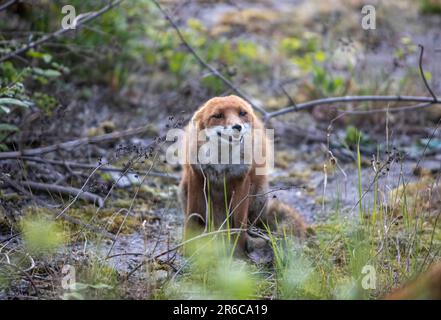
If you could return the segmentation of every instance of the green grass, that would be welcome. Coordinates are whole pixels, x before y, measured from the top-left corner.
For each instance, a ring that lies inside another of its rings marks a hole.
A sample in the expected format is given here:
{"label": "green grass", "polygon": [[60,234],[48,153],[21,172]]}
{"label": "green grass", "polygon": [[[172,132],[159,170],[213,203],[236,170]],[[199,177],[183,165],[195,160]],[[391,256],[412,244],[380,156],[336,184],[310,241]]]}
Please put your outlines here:
{"label": "green grass", "polygon": [[[225,235],[217,234],[196,245],[195,254],[189,258],[189,263],[186,271],[164,290],[163,298],[213,298],[217,297],[239,299],[257,298],[288,299],[380,299],[389,293],[393,288],[403,284],[412,279],[429,266],[430,262],[438,260],[441,254],[433,249],[441,245],[441,229],[434,226],[435,218],[422,210],[420,201],[424,201],[414,189],[420,185],[410,187],[402,181],[400,187],[390,194],[390,199],[387,204],[382,197],[390,191],[387,187],[383,190],[379,183],[380,173],[376,173],[373,181],[368,181],[372,188],[373,202],[371,206],[363,205],[363,196],[360,149],[358,145],[356,164],[358,174],[359,212],[360,219],[344,217],[349,214],[342,209],[338,199],[327,222],[314,225],[315,234],[302,243],[287,234],[276,234],[265,228],[274,254],[273,265],[258,266],[247,260],[233,259],[231,243]],[[227,274],[244,289],[239,292],[232,291],[225,284]],[[228,189],[224,180],[224,193]]]}

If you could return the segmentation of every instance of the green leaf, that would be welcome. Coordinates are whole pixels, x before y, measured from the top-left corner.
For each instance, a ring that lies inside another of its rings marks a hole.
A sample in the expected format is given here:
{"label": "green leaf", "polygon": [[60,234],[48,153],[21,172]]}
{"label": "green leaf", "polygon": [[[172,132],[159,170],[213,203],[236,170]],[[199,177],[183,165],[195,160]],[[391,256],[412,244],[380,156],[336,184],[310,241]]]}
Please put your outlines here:
{"label": "green leaf", "polygon": [[[12,98],[0,98],[0,106],[3,105],[14,105],[26,108],[33,104],[30,103],[30,102],[20,100]],[[8,113],[10,111],[8,110],[2,110]]]}
{"label": "green leaf", "polygon": [[89,286],[90,285],[86,284],[80,282],[76,282],[72,285],[71,285],[70,289],[74,291],[79,291],[87,289]]}
{"label": "green leaf", "polygon": [[112,289],[113,287],[103,283],[99,283],[94,285],[90,285],[88,286],[94,289]]}
{"label": "green leaf", "polygon": [[0,106],[0,109],[1,113],[6,113],[6,114],[10,113],[10,108],[4,106]]}
{"label": "green leaf", "polygon": [[15,131],[19,131],[19,128],[17,126],[5,123],[0,123],[0,131],[11,132]]}
{"label": "green leaf", "polygon": [[182,69],[185,61],[186,55],[182,52],[175,52],[170,59],[169,63],[169,67],[172,73],[179,73]]}
{"label": "green leaf", "polygon": [[58,77],[62,75],[60,71],[52,69],[48,69],[34,68],[33,70],[35,74],[48,78],[54,78]]}
{"label": "green leaf", "polygon": [[82,296],[79,292],[66,292],[68,293],[64,293],[60,298],[63,300],[84,300],[83,294]]}
{"label": "green leaf", "polygon": [[33,50],[29,50],[26,54],[27,56],[32,58],[41,59],[46,63],[47,63],[51,62],[52,58],[52,57],[50,54],[39,52]]}

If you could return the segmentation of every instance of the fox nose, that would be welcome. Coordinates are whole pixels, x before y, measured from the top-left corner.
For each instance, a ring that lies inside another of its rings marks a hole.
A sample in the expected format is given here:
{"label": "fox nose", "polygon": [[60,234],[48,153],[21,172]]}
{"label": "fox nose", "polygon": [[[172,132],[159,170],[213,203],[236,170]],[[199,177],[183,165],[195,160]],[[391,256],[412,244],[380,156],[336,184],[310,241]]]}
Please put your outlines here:
{"label": "fox nose", "polygon": [[242,130],[242,126],[240,124],[236,124],[232,126],[232,129],[236,130],[240,132]]}

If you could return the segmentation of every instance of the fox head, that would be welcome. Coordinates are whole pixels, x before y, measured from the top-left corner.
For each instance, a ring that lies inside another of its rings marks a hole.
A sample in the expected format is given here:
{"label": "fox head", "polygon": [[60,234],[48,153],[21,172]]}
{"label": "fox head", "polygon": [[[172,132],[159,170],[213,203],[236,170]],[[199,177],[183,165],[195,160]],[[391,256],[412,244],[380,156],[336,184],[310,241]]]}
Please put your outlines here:
{"label": "fox head", "polygon": [[250,104],[238,96],[231,95],[224,97],[216,97],[209,100],[197,110],[192,119],[192,123],[198,131],[205,130],[208,135],[216,135],[222,138],[229,137],[227,138],[240,141],[246,134],[250,134],[251,129],[262,128],[262,124],[255,114]]}

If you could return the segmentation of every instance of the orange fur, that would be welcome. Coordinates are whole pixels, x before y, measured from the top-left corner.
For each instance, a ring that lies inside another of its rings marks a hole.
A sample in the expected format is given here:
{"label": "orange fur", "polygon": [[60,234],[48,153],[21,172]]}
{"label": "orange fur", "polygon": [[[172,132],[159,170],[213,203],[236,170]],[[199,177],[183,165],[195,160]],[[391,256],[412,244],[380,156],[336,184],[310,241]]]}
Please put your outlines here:
{"label": "orange fur", "polygon": [[441,262],[438,262],[430,267],[426,272],[422,274],[416,279],[410,283],[406,285],[401,288],[395,290],[384,298],[387,300],[417,300],[422,299],[441,300]]}
{"label": "orange fur", "polygon": [[[193,129],[200,130],[211,128],[225,128],[237,125],[250,125],[252,129],[264,130],[264,125],[254,113],[250,105],[244,100],[236,96],[228,96],[226,97],[216,97],[209,100],[196,111],[185,130],[184,141],[184,157],[187,161],[183,164],[183,173],[179,188],[179,197],[186,219],[184,229],[184,238],[187,239],[193,235],[193,230],[199,232],[204,228],[207,218],[207,199],[211,198],[211,211],[214,227],[218,228],[224,223],[228,210],[231,215],[230,227],[247,229],[250,224],[263,221],[268,211],[268,195],[267,161],[257,163],[253,157],[250,164],[189,164],[190,155],[188,150],[195,142],[197,151],[202,143],[193,139],[191,133]],[[253,133],[251,139],[262,148],[262,157],[271,156],[266,134],[258,135]],[[245,250],[248,236],[246,232],[241,232],[238,243],[240,249]],[[227,201],[228,207],[226,208],[224,189],[224,179],[227,190]],[[255,174],[258,167],[264,174]],[[296,216],[300,222],[301,217]]]}

